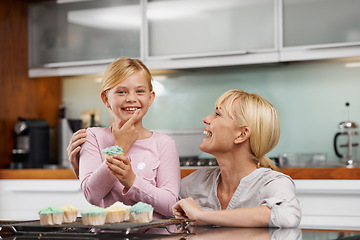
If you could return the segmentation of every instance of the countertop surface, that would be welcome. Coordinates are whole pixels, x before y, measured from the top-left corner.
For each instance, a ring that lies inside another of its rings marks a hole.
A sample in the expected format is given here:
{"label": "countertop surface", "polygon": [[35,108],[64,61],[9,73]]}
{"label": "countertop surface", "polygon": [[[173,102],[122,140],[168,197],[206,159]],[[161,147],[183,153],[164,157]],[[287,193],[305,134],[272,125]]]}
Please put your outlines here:
{"label": "countertop surface", "polygon": [[[185,229],[181,229],[173,231],[170,233],[162,229],[150,229],[147,233],[132,232],[128,233],[120,232],[111,232],[92,235],[88,232],[61,232],[69,235],[57,236],[57,239],[140,239],[171,239],[176,240],[194,239],[198,240],[203,239],[210,240],[214,239],[239,240],[244,239],[272,240],[270,239],[287,240],[307,240],[330,239],[336,239],[340,240],[351,239],[360,239],[360,230],[343,230],[321,229],[310,229],[290,228],[286,229],[268,228],[239,228],[217,227],[194,227],[190,226]],[[52,234],[50,229],[43,233],[44,229],[37,229],[35,233],[26,232],[21,234],[15,233],[4,227],[0,230],[0,239],[51,239],[56,236]]]}
{"label": "countertop surface", "polygon": [[[288,175],[294,179],[360,179],[360,168],[354,168],[338,167],[334,168],[328,167],[330,168],[279,168],[278,170],[283,173]],[[17,170],[5,169],[0,169],[0,179],[77,179],[72,169],[21,169]],[[193,172],[199,168],[186,167],[181,169],[181,177],[184,177]]]}

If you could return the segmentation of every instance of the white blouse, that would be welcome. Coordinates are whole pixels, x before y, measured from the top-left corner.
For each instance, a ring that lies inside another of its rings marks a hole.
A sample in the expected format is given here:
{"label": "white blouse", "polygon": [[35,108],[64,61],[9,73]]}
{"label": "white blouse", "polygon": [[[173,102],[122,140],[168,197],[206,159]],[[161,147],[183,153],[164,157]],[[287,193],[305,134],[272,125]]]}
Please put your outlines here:
{"label": "white blouse", "polygon": [[[301,219],[301,211],[299,202],[296,196],[295,184],[290,177],[282,173],[266,168],[260,168],[255,170],[247,176],[242,178],[226,209],[244,208],[253,207],[264,205],[268,206],[271,210],[271,218],[269,223],[269,227],[297,227]],[[221,172],[219,167],[215,168],[202,168],[182,179],[180,191],[180,198],[192,197],[203,210],[221,210],[221,206],[217,196],[217,188]]]}

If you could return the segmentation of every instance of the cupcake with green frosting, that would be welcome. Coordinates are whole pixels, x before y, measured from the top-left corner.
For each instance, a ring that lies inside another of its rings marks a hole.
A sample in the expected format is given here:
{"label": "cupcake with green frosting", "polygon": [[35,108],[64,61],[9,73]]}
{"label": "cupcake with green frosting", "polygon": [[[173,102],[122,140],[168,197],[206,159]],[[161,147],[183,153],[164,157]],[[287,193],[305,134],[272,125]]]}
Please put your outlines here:
{"label": "cupcake with green frosting", "polygon": [[130,208],[130,221],[135,222],[151,222],[153,217],[153,207],[150,205],[142,202],[138,202]]}
{"label": "cupcake with green frosting", "polygon": [[112,157],[114,155],[119,155],[124,154],[123,149],[120,147],[116,145],[117,146],[113,146],[103,149],[102,151],[104,155],[105,159],[109,156]]}
{"label": "cupcake with green frosting", "polygon": [[40,218],[40,224],[43,225],[59,225],[63,223],[63,219],[64,211],[57,207],[49,207],[41,209],[38,213]]}
{"label": "cupcake with green frosting", "polygon": [[107,211],[106,209],[95,206],[82,210],[81,213],[82,221],[84,225],[103,225],[105,222]]}

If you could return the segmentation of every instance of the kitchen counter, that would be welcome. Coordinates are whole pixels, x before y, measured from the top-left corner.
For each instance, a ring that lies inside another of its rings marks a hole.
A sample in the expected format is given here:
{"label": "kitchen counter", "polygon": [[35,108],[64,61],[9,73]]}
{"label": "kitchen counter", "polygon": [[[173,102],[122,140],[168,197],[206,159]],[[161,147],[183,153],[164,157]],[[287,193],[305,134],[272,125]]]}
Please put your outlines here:
{"label": "kitchen counter", "polygon": [[[187,230],[171,234],[172,233],[166,233],[164,230],[160,233],[155,234],[149,233],[131,233],[127,234],[123,233],[104,233],[90,236],[89,233],[84,234],[73,232],[67,236],[62,235],[63,239],[150,239],[171,239],[175,240],[186,239],[204,239],[208,240],[215,239],[251,239],[268,240],[275,239],[298,240],[334,239],[360,239],[360,230],[335,230],[313,229],[289,228],[285,229],[271,228],[239,228],[217,227],[195,227],[189,226]],[[23,235],[14,234],[6,228],[0,229],[0,239],[17,239],[22,236],[20,239],[37,239],[38,236],[46,236],[49,234],[31,234],[27,233]]]}
{"label": "kitchen counter", "polygon": [[[358,204],[360,200],[360,168],[281,168],[280,171],[293,177],[298,198],[301,204],[303,215],[300,227],[305,228],[353,229],[355,227],[359,228],[360,216],[360,205]],[[75,204],[80,209],[86,208],[89,204],[86,200],[80,188],[80,182],[75,176],[72,169],[27,169],[17,170],[1,169],[0,174],[0,220],[29,220],[36,219],[38,210],[44,206]],[[198,168],[187,168],[183,167],[181,171],[182,178]],[[18,206],[26,206],[19,209]],[[26,204],[29,202],[33,204]]]}
{"label": "kitchen counter", "polygon": [[[290,176],[294,179],[360,179],[360,168],[352,168],[340,167],[334,168],[328,167],[330,168],[280,168],[279,171]],[[0,179],[77,179],[75,175],[71,169],[21,169],[17,170],[5,169],[0,169]],[[181,176],[182,178],[193,172],[199,168],[183,167],[181,170]]]}

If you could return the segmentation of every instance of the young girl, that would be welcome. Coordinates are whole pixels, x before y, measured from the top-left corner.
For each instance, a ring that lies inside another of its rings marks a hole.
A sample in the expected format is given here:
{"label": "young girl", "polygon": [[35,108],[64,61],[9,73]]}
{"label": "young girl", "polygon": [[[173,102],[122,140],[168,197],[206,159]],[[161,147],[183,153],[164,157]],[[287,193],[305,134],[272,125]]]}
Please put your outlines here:
{"label": "young girl", "polygon": [[[86,133],[86,140],[81,147],[80,153],[79,172],[81,187],[88,202],[101,207],[107,207],[119,200],[128,205],[132,205],[140,201],[154,206],[154,219],[172,215],[172,207],[178,199],[180,180],[179,159],[174,140],[167,135],[156,132],[151,132],[143,127],[142,120],[154,100],[155,94],[152,88],[150,72],[142,62],[136,59],[124,58],[119,58],[109,65],[103,76],[101,98],[104,103],[113,113],[115,120],[112,126],[104,128],[99,127],[87,128]],[[124,155],[115,155],[105,159],[102,150],[115,144],[123,148]],[[84,136],[84,132],[80,132],[80,136]]]}

